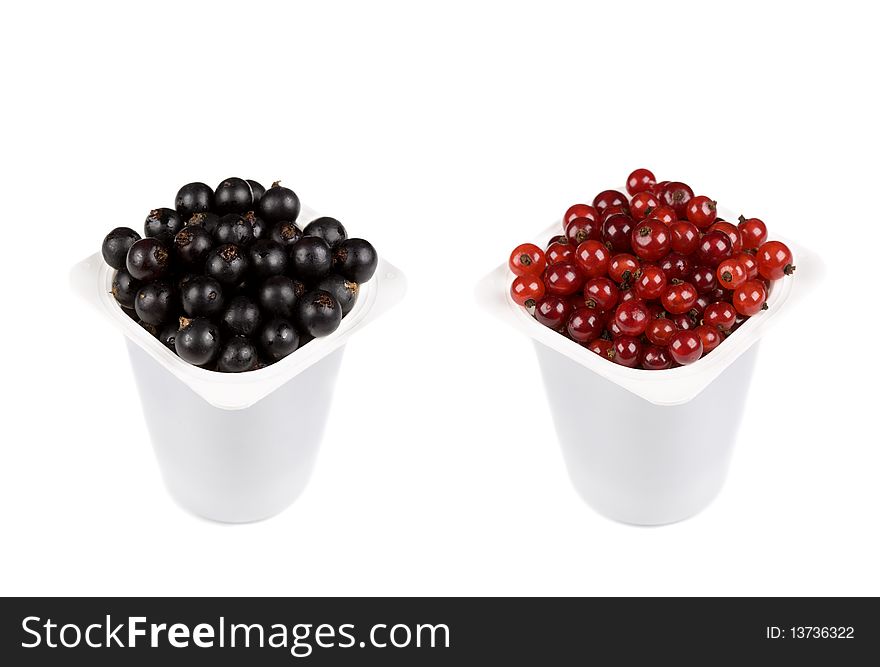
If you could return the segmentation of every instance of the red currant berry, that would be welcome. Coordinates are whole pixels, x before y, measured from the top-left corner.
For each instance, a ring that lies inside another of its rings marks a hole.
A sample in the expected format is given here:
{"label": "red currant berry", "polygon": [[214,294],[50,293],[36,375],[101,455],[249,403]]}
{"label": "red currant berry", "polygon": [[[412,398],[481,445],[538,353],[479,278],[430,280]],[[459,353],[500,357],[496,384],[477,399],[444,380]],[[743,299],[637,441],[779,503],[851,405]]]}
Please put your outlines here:
{"label": "red currant berry", "polygon": [[691,261],[686,257],[676,252],[671,252],[659,262],[658,266],[666,275],[667,281],[680,280],[687,280],[692,272],[693,269]]}
{"label": "red currant berry", "polygon": [[732,251],[734,254],[739,253],[742,249],[742,239],[738,229],[735,225],[726,221],[720,220],[710,226],[707,231],[721,231],[727,234],[730,239],[732,247]]}
{"label": "red currant berry", "polygon": [[535,312],[535,317],[538,322],[554,330],[558,331],[564,328],[573,309],[570,303],[566,300],[560,297],[551,295],[547,295],[537,301]]}
{"label": "red currant berry", "polygon": [[623,303],[627,302],[631,300],[639,300],[639,298],[635,292],[635,290],[631,288],[620,290],[619,303]]}
{"label": "red currant berry", "polygon": [[543,272],[546,266],[545,254],[540,248],[532,244],[528,243],[516,247],[513,251],[509,259],[509,269],[517,276],[540,276]]}
{"label": "red currant berry", "polygon": [[629,206],[633,219],[639,221],[651,216],[652,211],[659,207],[659,201],[651,192],[643,191],[633,196]]}
{"label": "red currant berry", "polygon": [[688,204],[694,195],[692,189],[686,184],[679,182],[669,182],[664,189],[660,199],[663,204],[672,208],[675,212],[678,219],[686,219],[686,213]]}
{"label": "red currant berry", "polygon": [[578,245],[575,254],[575,261],[586,279],[607,275],[610,262],[610,252],[601,242],[594,240],[587,240]]}
{"label": "red currant berry", "polygon": [[515,278],[511,286],[511,296],[515,303],[521,306],[527,307],[531,307],[535,305],[537,301],[543,297],[545,292],[545,286],[539,277],[531,276],[520,276]]}
{"label": "red currant berry", "polygon": [[697,250],[700,240],[700,233],[696,226],[692,223],[687,221],[675,221],[669,224],[671,249],[676,252],[686,256],[691,254]]}
{"label": "red currant berry", "polygon": [[666,274],[660,267],[654,266],[647,266],[642,269],[642,275],[635,281],[634,290],[639,297],[645,300],[651,300],[660,298],[667,285],[667,278]]}
{"label": "red currant berry", "polygon": [[648,311],[643,301],[636,299],[632,299],[617,306],[614,316],[614,320],[620,332],[625,335],[632,336],[638,336],[644,333],[650,321]]}
{"label": "red currant berry", "polygon": [[619,253],[612,257],[609,264],[608,274],[610,278],[618,284],[631,283],[635,274],[640,268],[640,264],[636,257],[627,253]]}
{"label": "red currant berry", "polygon": [[600,213],[600,217],[603,222],[608,218],[614,215],[625,215],[628,217],[632,217],[628,206],[620,205],[610,206],[605,209]]}
{"label": "red currant berry", "polygon": [[667,348],[674,361],[683,365],[692,363],[698,360],[703,354],[703,345],[700,337],[695,331],[685,330],[674,334]]}
{"label": "red currant berry", "polygon": [[671,320],[676,328],[676,330],[694,330],[698,324],[690,312],[675,315],[671,315]]}
{"label": "red currant berry", "polygon": [[758,275],[758,268],[756,258],[752,253],[743,251],[736,255],[735,258],[745,267],[747,274],[747,280],[755,279]]}
{"label": "red currant berry", "polygon": [[705,196],[701,195],[692,198],[687,204],[686,213],[687,219],[700,229],[704,229],[710,226],[715,221],[717,214],[716,212],[717,202]]}
{"label": "red currant berry", "polygon": [[632,229],[630,240],[633,251],[637,256],[645,260],[654,261],[658,260],[665,256],[670,251],[670,236],[668,227],[658,220],[649,219],[639,223]]}
{"label": "red currant berry", "polygon": [[609,217],[602,223],[602,240],[609,249],[614,252],[630,252],[632,249],[630,239],[634,222],[628,215],[618,214]]}
{"label": "red currant berry", "polygon": [[756,258],[759,275],[768,280],[777,280],[786,275],[792,275],[796,269],[793,263],[793,257],[790,250],[784,243],[777,241],[767,241],[760,246],[757,251]]}
{"label": "red currant berry", "polygon": [[680,314],[685,313],[693,307],[697,297],[697,293],[695,287],[691,284],[687,282],[668,285],[661,297],[661,302],[665,310],[672,314]]}
{"label": "red currant berry", "polygon": [[714,270],[705,266],[699,266],[693,269],[688,280],[692,283],[699,294],[708,294],[718,288],[717,278]]}
{"label": "red currant berry", "polygon": [[746,267],[736,259],[728,259],[721,262],[717,267],[716,274],[719,284],[726,289],[733,290],[748,279]]}
{"label": "red currant berry", "polygon": [[568,243],[561,243],[557,242],[550,245],[547,250],[545,255],[547,264],[552,265],[564,262],[572,261],[574,257],[574,246]]}
{"label": "red currant berry", "polygon": [[666,189],[670,182],[671,181],[659,181],[649,188],[650,191],[657,196],[662,200]]}
{"label": "red currant berry", "polygon": [[649,190],[656,182],[654,174],[647,169],[640,168],[633,171],[627,178],[626,189],[630,196]]}
{"label": "red currant berry", "polygon": [[610,361],[613,361],[615,357],[614,345],[612,341],[600,338],[594,340],[588,345],[588,349],[600,356]]}
{"label": "red currant berry", "polygon": [[666,312],[658,301],[648,301],[647,304],[649,312],[650,319],[659,319],[667,317],[667,313]]}
{"label": "red currant berry", "polygon": [[585,217],[573,218],[565,225],[565,235],[571,245],[576,246],[586,240],[601,240],[601,229],[599,224],[594,220]]}
{"label": "red currant berry", "polygon": [[572,340],[582,344],[586,344],[600,336],[604,323],[603,319],[597,311],[589,308],[582,308],[574,311],[570,316],[567,325],[567,331]]}
{"label": "red currant berry", "polygon": [[651,212],[651,218],[658,219],[665,224],[670,225],[678,220],[674,210],[670,207],[666,206],[660,206]]}
{"label": "red currant berry", "polygon": [[547,293],[556,296],[570,296],[581,289],[585,281],[583,274],[576,264],[570,262],[561,262],[548,267],[544,275],[544,283]]}
{"label": "red currant berry", "polygon": [[563,218],[563,227],[565,227],[569,222],[575,218],[586,218],[594,221],[598,221],[599,217],[598,211],[592,206],[585,204],[573,204],[566,212]]}
{"label": "red currant berry", "polygon": [[603,311],[609,311],[617,305],[620,296],[620,292],[616,284],[610,279],[606,277],[595,277],[587,281],[584,288],[583,294],[586,306]]}
{"label": "red currant berry", "polygon": [[662,370],[670,368],[672,364],[672,360],[671,356],[665,348],[653,345],[644,348],[642,356],[642,368],[646,370]]}
{"label": "red currant berry", "polygon": [[650,320],[645,332],[647,338],[653,345],[664,346],[668,345],[674,333],[678,330],[671,320],[664,317]]}
{"label": "red currant berry", "polygon": [[703,349],[703,353],[706,354],[717,347],[722,341],[722,336],[718,328],[704,324],[697,327],[694,332],[700,337]]}
{"label": "red currant berry", "polygon": [[703,323],[717,328],[723,331],[730,331],[735,323],[737,313],[731,304],[723,301],[719,301],[709,304],[706,308],[703,314]]}
{"label": "red currant berry", "polygon": [[746,218],[740,215],[738,227],[742,240],[743,249],[756,249],[767,240],[768,234],[767,228],[764,222],[757,218]]}
{"label": "red currant berry", "polygon": [[547,249],[555,243],[560,243],[564,244],[568,243],[568,238],[564,235],[558,235],[551,237],[547,244]]}
{"label": "red currant berry", "polygon": [[596,195],[593,201],[593,205],[600,213],[606,208],[610,206],[626,206],[628,203],[626,196],[615,190],[605,190]]}
{"label": "red currant berry", "polygon": [[699,263],[714,269],[724,260],[732,256],[732,244],[728,235],[718,229],[707,233],[701,238],[696,254],[697,259]]}
{"label": "red currant berry", "polygon": [[622,335],[615,338],[613,342],[615,355],[613,360],[619,364],[626,367],[634,367],[638,366],[641,360],[643,346],[638,339],[630,336]]}
{"label": "red currant berry", "polygon": [[766,308],[767,291],[764,284],[758,280],[748,280],[743,283],[733,291],[733,305],[737,312],[748,317],[751,317]]}
{"label": "red currant berry", "polygon": [[610,320],[606,324],[607,329],[613,337],[617,337],[622,335],[614,320],[613,315]]}

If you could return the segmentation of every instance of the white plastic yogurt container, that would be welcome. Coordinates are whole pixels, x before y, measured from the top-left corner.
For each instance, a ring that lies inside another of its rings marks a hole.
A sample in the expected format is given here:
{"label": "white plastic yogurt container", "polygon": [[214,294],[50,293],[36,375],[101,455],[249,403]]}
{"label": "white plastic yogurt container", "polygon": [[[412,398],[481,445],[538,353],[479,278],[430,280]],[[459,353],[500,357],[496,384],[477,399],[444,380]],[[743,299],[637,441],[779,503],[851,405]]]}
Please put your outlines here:
{"label": "white plastic yogurt container", "polygon": [[[128,316],[109,293],[114,270],[105,263],[100,252],[75,265],[70,275],[73,289],[95,308],[126,336],[129,354],[147,425],[166,487],[182,507],[200,516],[221,522],[249,522],[267,518],[287,508],[305,488],[315,463],[346,342],[357,331],[403,299],[407,281],[398,269],[382,258],[372,279],[361,285],[358,300],[333,334],[314,340],[278,362],[258,370],[235,374],[214,372],[185,363]],[[301,226],[320,216],[304,205],[297,221]]]}
{"label": "white plastic yogurt container", "polygon": [[[625,523],[651,525],[672,523],[692,516],[708,506],[723,486],[743,411],[760,338],[796,300],[808,293],[822,271],[821,262],[804,248],[783,238],[792,251],[797,269],[794,275],[772,283],[765,311],[748,319],[708,355],[690,365],[659,371],[634,369],[615,364],[543,325],[510,298],[510,285],[514,278],[505,262],[484,278],[477,287],[477,298],[486,310],[533,339],[557,433],[570,478],[581,497],[600,514]],[[543,249],[551,236],[562,233],[561,219],[531,241]],[[736,220],[730,211],[719,208],[720,217]]]}

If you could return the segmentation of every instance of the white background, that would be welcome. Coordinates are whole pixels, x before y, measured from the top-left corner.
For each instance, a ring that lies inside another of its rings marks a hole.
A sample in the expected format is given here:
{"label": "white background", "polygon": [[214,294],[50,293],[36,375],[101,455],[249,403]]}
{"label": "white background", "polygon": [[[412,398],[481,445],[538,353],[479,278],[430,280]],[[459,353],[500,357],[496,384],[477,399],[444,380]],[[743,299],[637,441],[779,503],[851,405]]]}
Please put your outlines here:
{"label": "white background", "polygon": [[[2,49],[2,320],[3,438],[0,477],[0,590],[5,594],[402,594],[649,594],[878,594],[877,328],[878,129],[876,24],[860,3],[673,3],[446,3],[255,3],[18,3],[5,10]],[[680,179],[822,254],[828,269],[824,285],[764,340],[728,482],[715,504],[691,521],[642,530],[604,520],[580,501],[567,479],[529,341],[478,311],[472,293],[476,281],[573,203],[619,183],[637,165],[652,168],[660,179]],[[180,510],[164,491],[145,430],[121,336],[75,299],[67,286],[68,267],[97,249],[106,231],[121,224],[138,228],[150,207],[171,205],[178,185],[197,179],[214,184],[232,174],[268,183],[280,177],[317,210],[338,217],[407,273],[411,289],[401,305],[349,344],[316,472],[305,494],[283,515],[255,525],[229,526],[202,521]]]}

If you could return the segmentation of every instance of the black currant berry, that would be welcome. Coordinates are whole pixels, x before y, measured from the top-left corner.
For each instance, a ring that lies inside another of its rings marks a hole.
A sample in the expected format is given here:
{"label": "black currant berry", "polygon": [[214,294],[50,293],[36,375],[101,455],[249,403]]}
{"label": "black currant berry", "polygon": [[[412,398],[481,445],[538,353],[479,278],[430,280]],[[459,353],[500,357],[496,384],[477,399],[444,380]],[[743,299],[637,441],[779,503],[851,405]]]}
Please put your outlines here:
{"label": "black currant berry", "polygon": [[283,246],[269,239],[263,239],[254,243],[248,250],[251,274],[259,280],[285,273],[288,263],[288,252]]}
{"label": "black currant berry", "polygon": [[143,286],[137,293],[135,301],[135,310],[138,316],[142,321],[158,326],[168,321],[176,315],[176,307],[174,293],[170,285],[162,281],[156,281]]}
{"label": "black currant berry", "polygon": [[339,303],[341,308],[343,317],[349,313],[355,305],[359,292],[359,284],[349,281],[337,274],[330,274],[322,279],[315,288],[329,292]]}
{"label": "black currant berry", "polygon": [[243,247],[247,246],[253,241],[254,237],[253,227],[239,214],[228,214],[221,217],[220,220],[213,233],[214,239],[218,245],[222,244],[231,243]]}
{"label": "black currant berry", "polygon": [[322,290],[311,290],[295,302],[293,321],[298,329],[315,337],[319,337],[328,335],[337,329],[342,319],[342,310],[340,304],[329,292]]}
{"label": "black currant berry", "polygon": [[166,324],[159,332],[158,339],[170,350],[176,354],[175,343],[175,339],[179,328],[179,324],[176,320]]}
{"label": "black currant berry", "polygon": [[190,317],[212,317],[223,311],[224,303],[224,296],[222,287],[217,280],[208,276],[197,276],[186,282],[181,288],[181,305],[185,313]]}
{"label": "black currant berry", "polygon": [[182,264],[202,268],[207,257],[214,244],[212,236],[207,230],[198,225],[189,225],[176,234],[173,245],[176,255]]}
{"label": "black currant berry", "polygon": [[270,223],[285,221],[295,222],[300,212],[300,202],[298,197],[291,189],[280,186],[279,182],[275,182],[261,197],[258,209],[260,216]]}
{"label": "black currant berry", "polygon": [[135,305],[135,299],[138,291],[141,287],[143,283],[133,278],[124,268],[116,271],[112,280],[111,289],[111,293],[115,299],[123,308],[130,309],[134,309]]}
{"label": "black currant berry", "polygon": [[352,238],[342,242],[334,249],[333,260],[333,266],[334,270],[349,280],[359,283],[367,282],[373,275],[378,263],[378,256],[374,248],[368,241],[358,238]]}
{"label": "black currant berry", "polygon": [[237,246],[232,244],[226,244],[213,249],[208,256],[205,267],[205,274],[217,280],[224,285],[237,285],[243,280],[248,268],[247,258]]}
{"label": "black currant berry", "polygon": [[167,273],[171,264],[171,255],[166,246],[156,238],[145,238],[135,242],[129,249],[126,260],[126,268],[133,278],[142,281],[150,281],[158,279]]}
{"label": "black currant berry", "polygon": [[136,231],[126,227],[119,227],[112,230],[105,238],[102,244],[102,255],[106,263],[113,268],[119,270],[125,268],[126,257],[129,249],[135,242],[142,238]]}
{"label": "black currant berry", "polygon": [[146,331],[153,337],[158,337],[159,333],[159,328],[155,325],[151,323],[145,321],[141,319],[137,319],[137,324]]}
{"label": "black currant berry", "polygon": [[220,216],[212,212],[205,212],[203,213],[197,213],[191,216],[186,222],[186,226],[201,226],[212,236],[220,220]]}
{"label": "black currant berry", "polygon": [[299,342],[299,336],[295,328],[288,320],[277,318],[268,322],[261,330],[259,336],[259,346],[268,360],[277,361],[287,356],[297,349]]}
{"label": "black currant berry", "polygon": [[265,237],[268,231],[268,226],[266,222],[255,214],[254,211],[248,211],[242,216],[245,221],[250,224],[253,232],[253,239],[258,240]]}
{"label": "black currant berry", "polygon": [[251,179],[247,179],[247,183],[250,185],[252,194],[253,204],[254,209],[258,206],[261,199],[266,190],[260,183],[256,181]]}
{"label": "black currant berry", "polygon": [[221,352],[218,364],[218,370],[222,372],[242,372],[253,370],[258,362],[258,353],[256,348],[251,341],[243,336],[235,336],[226,343]]}
{"label": "black currant berry", "polygon": [[214,200],[214,208],[218,214],[238,213],[241,214],[253,208],[253,199],[250,185],[244,179],[233,177],[225,180],[218,185],[215,191]]}
{"label": "black currant berry", "polygon": [[222,322],[228,330],[235,334],[250,336],[256,332],[261,322],[261,315],[260,310],[256,303],[250,298],[246,296],[236,296],[229,304],[222,316]]}
{"label": "black currant berry", "polygon": [[175,207],[177,211],[183,219],[187,219],[196,213],[201,213],[210,211],[213,207],[214,201],[214,192],[207,184],[199,182],[193,182],[182,187],[178,192],[175,199]]}
{"label": "black currant berry", "polygon": [[220,336],[217,326],[205,318],[198,318],[192,319],[180,318],[181,327],[175,337],[175,350],[180,357],[189,363],[199,366],[206,365],[216,358],[220,350]]}
{"label": "black currant berry", "polygon": [[158,239],[164,243],[170,244],[175,236],[184,226],[182,217],[175,210],[168,208],[159,208],[151,210],[144,223],[144,236]]}
{"label": "black currant berry", "polygon": [[286,276],[279,275],[268,278],[257,290],[257,301],[260,307],[265,312],[277,316],[287,318],[291,317],[297,298],[294,281]]}
{"label": "black currant berry", "polygon": [[291,247],[290,263],[292,274],[308,283],[316,281],[330,273],[333,263],[333,255],[329,246],[323,239],[316,237],[304,236]]}
{"label": "black currant berry", "polygon": [[284,246],[291,246],[303,237],[303,231],[293,222],[287,221],[282,221],[275,224],[270,231],[269,236],[270,239],[279,243]]}
{"label": "black currant berry", "polygon": [[332,248],[348,238],[347,233],[341,222],[331,217],[320,217],[309,223],[303,230],[303,234],[307,236],[315,236],[321,238]]}

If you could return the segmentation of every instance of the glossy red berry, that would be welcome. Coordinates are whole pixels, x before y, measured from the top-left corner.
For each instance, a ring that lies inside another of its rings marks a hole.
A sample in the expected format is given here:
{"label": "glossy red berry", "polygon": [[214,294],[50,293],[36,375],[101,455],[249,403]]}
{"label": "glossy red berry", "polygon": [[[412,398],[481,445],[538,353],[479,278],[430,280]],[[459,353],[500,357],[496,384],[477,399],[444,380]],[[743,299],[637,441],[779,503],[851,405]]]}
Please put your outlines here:
{"label": "glossy red berry", "polygon": [[690,255],[697,250],[700,240],[700,232],[696,226],[692,223],[687,221],[676,221],[669,224],[671,250],[685,256]]}
{"label": "glossy red berry", "polygon": [[724,260],[732,256],[732,244],[730,238],[722,231],[717,230],[706,233],[701,239],[696,253],[696,257],[699,263],[714,269]]}
{"label": "glossy red berry", "polygon": [[651,217],[651,213],[661,205],[656,196],[647,191],[642,191],[634,195],[629,205],[630,213],[634,220],[639,221]]}
{"label": "glossy red berry", "polygon": [[636,293],[641,299],[648,300],[658,299],[664,291],[667,285],[667,275],[659,266],[647,266],[642,269],[641,276],[634,283],[634,289]]}
{"label": "glossy red berry", "polygon": [[596,310],[587,308],[581,308],[574,311],[570,316],[567,325],[567,331],[569,336],[578,343],[585,344],[599,337],[602,331],[604,325],[604,321],[600,314]]}
{"label": "glossy red berry", "polygon": [[666,187],[669,185],[670,181],[659,181],[648,189],[662,200],[665,192]]}
{"label": "glossy red berry", "polygon": [[699,294],[708,294],[719,287],[718,285],[715,271],[711,268],[706,266],[699,266],[694,268],[691,272],[689,279]]}
{"label": "glossy red berry", "polygon": [[733,290],[748,279],[747,269],[739,260],[731,258],[723,261],[719,264],[716,270],[716,275],[718,282],[724,289]]}
{"label": "glossy red berry", "polygon": [[779,241],[767,241],[758,248],[756,258],[759,275],[768,280],[777,280],[786,275],[792,275],[795,270],[793,256],[789,248],[783,243]]}
{"label": "glossy red berry", "polygon": [[599,213],[594,207],[586,204],[573,204],[566,212],[563,218],[563,227],[574,218],[587,218],[594,221],[594,222],[599,220]]}
{"label": "glossy red berry", "polygon": [[609,278],[603,276],[589,279],[584,286],[583,294],[586,306],[603,311],[608,311],[615,307],[619,301],[620,291],[616,284]]}
{"label": "glossy red berry", "polygon": [[550,265],[545,272],[543,281],[546,288],[546,293],[557,296],[569,296],[582,289],[585,279],[584,275],[577,265],[571,262],[561,262],[559,263]]}
{"label": "glossy red berry", "polygon": [[565,299],[561,297],[550,295],[546,295],[536,302],[535,315],[536,320],[545,326],[554,330],[560,330],[564,328],[573,309],[569,302]]}
{"label": "glossy red berry", "polygon": [[629,216],[622,214],[617,214],[606,218],[602,226],[602,239],[606,246],[613,252],[630,252],[632,249],[630,240],[631,236],[631,232],[635,223]]}
{"label": "glossy red berry", "polygon": [[632,196],[645,191],[649,191],[652,186],[656,183],[656,179],[653,173],[647,169],[640,168],[633,171],[627,178],[626,187],[628,194]]}
{"label": "glossy red berry", "polygon": [[605,190],[596,195],[593,201],[593,205],[600,213],[606,208],[610,206],[628,205],[628,201],[625,195],[615,190]]}
{"label": "glossy red berry", "polygon": [[697,327],[694,332],[700,337],[703,349],[703,353],[705,354],[716,348],[722,341],[722,335],[718,328],[704,324]]}
{"label": "glossy red berry", "polygon": [[545,290],[545,285],[538,277],[530,276],[520,276],[515,278],[511,286],[511,295],[514,302],[521,306],[530,307],[536,304],[536,302],[544,296]]}
{"label": "glossy red berry", "polygon": [[600,242],[595,240],[587,240],[578,245],[575,254],[575,261],[586,279],[607,275],[611,256],[608,248]]}
{"label": "glossy red berry", "polygon": [[614,320],[619,331],[623,334],[629,336],[638,336],[644,333],[650,321],[648,310],[644,302],[638,299],[632,299],[617,306],[614,315]]}
{"label": "glossy red berry", "polygon": [[665,187],[661,196],[661,202],[665,205],[671,207],[675,212],[678,219],[686,219],[688,204],[694,195],[693,190],[686,184],[679,182],[669,182]]}
{"label": "glossy red berry", "polygon": [[694,330],[698,325],[698,323],[693,315],[689,312],[685,313],[670,315],[670,318],[677,330]]}
{"label": "glossy red berry", "polygon": [[555,243],[560,243],[564,244],[568,243],[567,237],[563,234],[561,235],[556,235],[551,237],[547,243],[547,249]]}
{"label": "glossy red berry", "polygon": [[664,346],[668,345],[672,337],[678,329],[669,318],[662,317],[653,319],[649,322],[645,332],[646,337],[653,345]]}
{"label": "glossy red berry", "polygon": [[545,256],[547,265],[551,265],[563,262],[573,261],[574,255],[574,246],[567,242],[565,243],[561,243],[557,242],[550,245],[547,249]]}
{"label": "glossy red berry", "polygon": [[703,347],[701,338],[695,331],[691,330],[680,331],[673,335],[667,348],[674,361],[683,365],[692,363],[698,360],[703,354]]}
{"label": "glossy red berry", "polygon": [[707,231],[721,231],[728,235],[732,246],[732,252],[735,254],[740,252],[743,248],[741,235],[737,227],[731,223],[724,221],[717,221],[709,227]]}
{"label": "glossy red berry", "polygon": [[741,314],[749,317],[758,313],[766,307],[767,291],[763,282],[759,280],[748,280],[743,283],[733,291],[733,305],[737,312]]}
{"label": "glossy red berry", "polygon": [[654,345],[651,345],[644,348],[642,355],[642,367],[646,370],[662,370],[670,368],[672,364],[672,358],[666,348]]}
{"label": "glossy red berry", "polygon": [[678,280],[682,281],[688,279],[693,269],[692,263],[687,257],[676,252],[671,252],[659,261],[658,267],[664,272],[668,281]]}
{"label": "glossy red berry", "polygon": [[650,261],[656,261],[668,254],[670,247],[670,239],[669,228],[659,220],[649,219],[636,224],[632,231],[630,240],[633,252],[642,259]]}
{"label": "glossy red berry", "polygon": [[730,331],[735,323],[737,314],[732,304],[723,301],[719,301],[709,304],[706,308],[703,314],[703,323],[717,328],[723,331]]}
{"label": "glossy red berry", "polygon": [[625,205],[614,205],[606,208],[599,214],[602,222],[613,215],[625,215],[629,217],[632,217],[629,207]]}
{"label": "glossy red berry", "polygon": [[601,240],[601,226],[597,221],[586,217],[578,217],[569,221],[565,226],[565,235],[571,245],[576,246],[586,240]]}
{"label": "glossy red berry", "polygon": [[742,251],[734,256],[745,268],[747,273],[747,279],[755,279],[758,275],[758,268],[755,255],[749,252]]}
{"label": "glossy red berry", "polygon": [[630,288],[620,290],[619,303],[623,303],[627,302],[631,300],[638,300],[639,298],[636,294],[634,289]]}
{"label": "glossy red berry", "polygon": [[703,195],[692,197],[686,206],[686,215],[688,220],[700,229],[704,229],[708,227],[715,221],[717,214],[716,210],[717,202]]}
{"label": "glossy red berry", "polygon": [[513,251],[509,259],[509,268],[516,276],[540,276],[543,272],[546,266],[545,254],[540,248],[533,244],[528,243],[517,246]]}
{"label": "glossy red berry", "polygon": [[615,357],[614,343],[610,340],[598,338],[589,343],[588,348],[589,349],[596,354],[610,361],[613,361]]}
{"label": "glossy red berry", "polygon": [[685,313],[693,307],[697,297],[697,293],[695,287],[686,281],[681,283],[668,285],[661,297],[661,302],[665,310],[672,314],[680,314]]}
{"label": "glossy red berry", "polygon": [[671,207],[665,206],[660,206],[651,212],[651,217],[659,220],[665,224],[670,225],[678,220],[678,218],[675,212]]}
{"label": "glossy red berry", "polygon": [[631,283],[634,279],[635,274],[640,268],[640,263],[636,257],[627,253],[620,253],[612,256],[609,264],[608,273],[609,277],[618,284]]}
{"label": "glossy red berry", "polygon": [[743,249],[756,249],[767,240],[768,234],[767,228],[764,222],[757,218],[746,218],[740,215],[738,227],[742,240]]}
{"label": "glossy red berry", "polygon": [[615,354],[613,360],[620,365],[627,367],[634,367],[638,366],[641,360],[643,346],[638,339],[630,336],[620,335],[614,339],[613,346]]}

